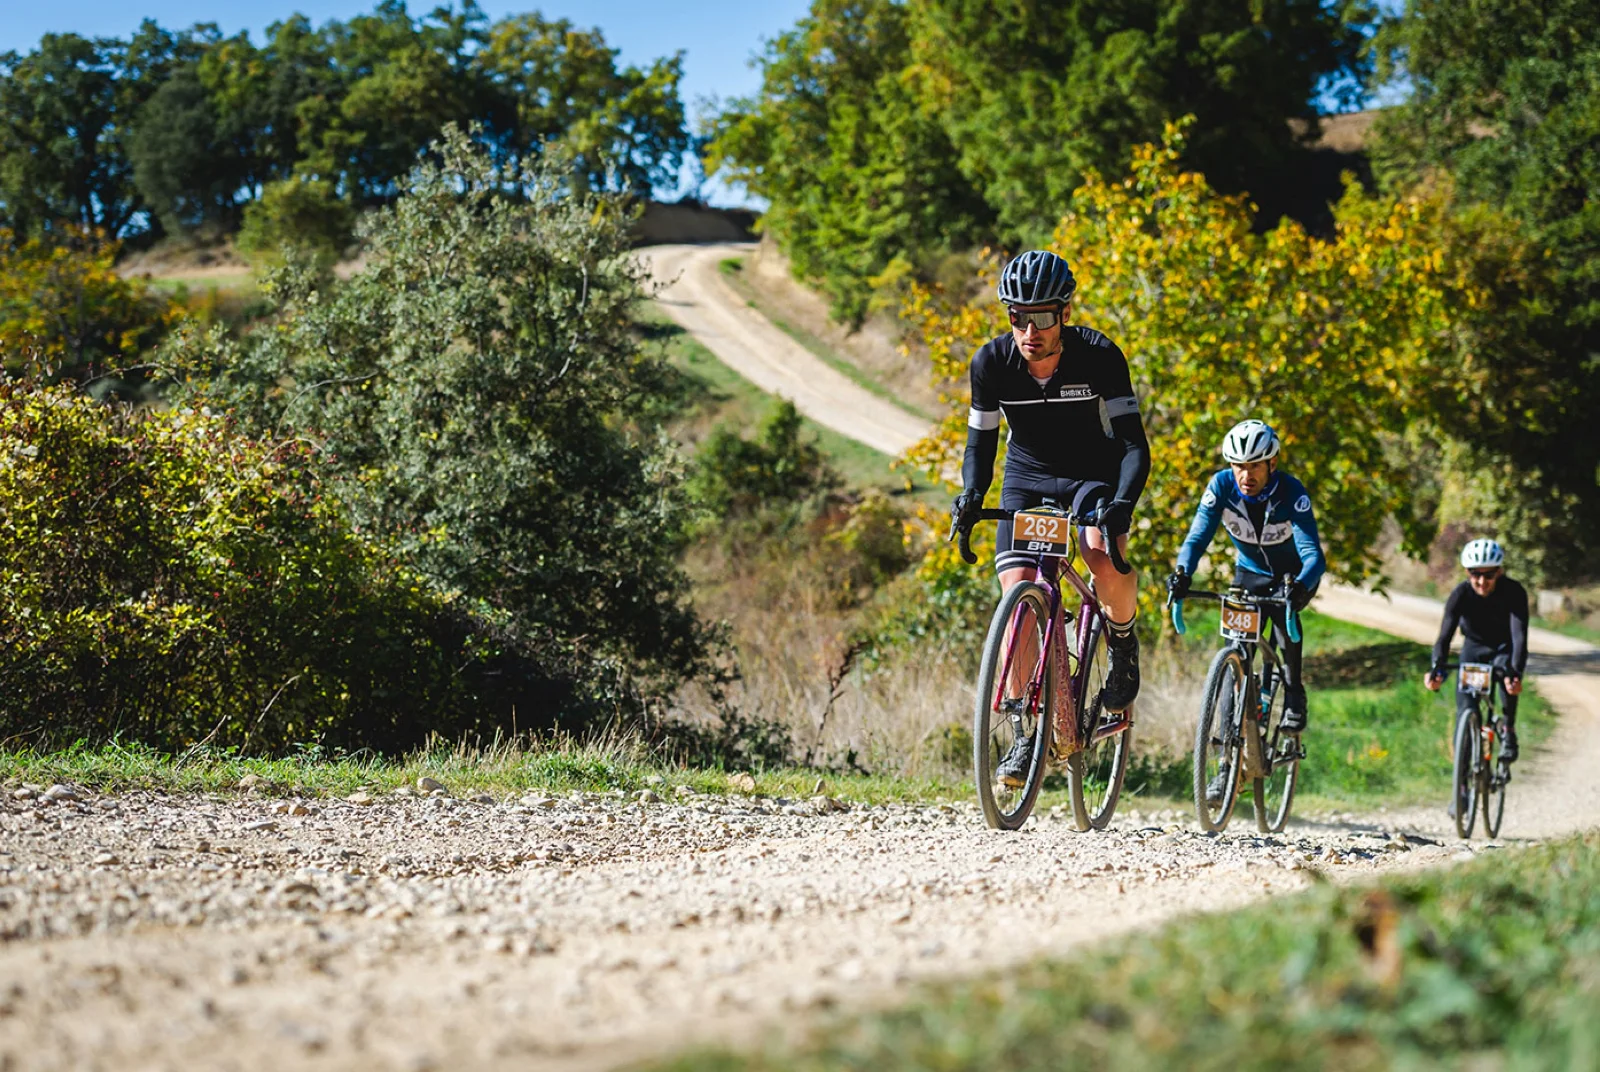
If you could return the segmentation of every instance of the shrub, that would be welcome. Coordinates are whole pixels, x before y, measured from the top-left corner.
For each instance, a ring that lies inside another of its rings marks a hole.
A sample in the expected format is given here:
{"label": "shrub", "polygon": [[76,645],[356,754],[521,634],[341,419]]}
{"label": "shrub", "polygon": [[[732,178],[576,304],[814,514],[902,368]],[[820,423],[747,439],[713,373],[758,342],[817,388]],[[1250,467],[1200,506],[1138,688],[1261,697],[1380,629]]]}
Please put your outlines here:
{"label": "shrub", "polygon": [[266,185],[260,198],[247,206],[236,242],[238,249],[253,261],[271,261],[281,257],[282,251],[293,246],[307,252],[320,264],[331,265],[351,242],[355,214],[349,203],[339,197],[332,184],[326,181],[290,178]]}
{"label": "shrub", "polygon": [[701,445],[687,487],[690,496],[712,518],[754,514],[768,507],[792,502],[837,485],[840,480],[827,464],[815,442],[802,437],[802,420],[792,401],[779,398],[750,440],[727,426],[718,426]]}
{"label": "shrub", "polygon": [[25,738],[42,747],[120,737],[171,750],[200,742],[272,752],[303,742],[397,750],[418,745],[432,732],[452,734],[489,729],[495,717],[536,693],[571,694],[571,685],[531,670],[537,661],[502,639],[490,623],[440,595],[349,530],[307,464],[308,447],[299,443],[265,444],[242,438],[222,417],[195,410],[143,411],[102,405],[69,391],[0,384],[0,740]]}

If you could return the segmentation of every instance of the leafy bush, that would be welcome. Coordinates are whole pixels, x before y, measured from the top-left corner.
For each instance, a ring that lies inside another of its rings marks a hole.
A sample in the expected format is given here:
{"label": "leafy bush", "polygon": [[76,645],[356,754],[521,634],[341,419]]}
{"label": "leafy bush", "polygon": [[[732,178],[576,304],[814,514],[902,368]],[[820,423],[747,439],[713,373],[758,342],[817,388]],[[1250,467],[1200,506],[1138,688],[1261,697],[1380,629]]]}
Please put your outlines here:
{"label": "leafy bush", "polygon": [[266,185],[260,198],[250,203],[243,212],[243,224],[235,241],[239,250],[253,260],[273,261],[287,247],[298,247],[310,253],[317,262],[328,265],[334,262],[349,244],[353,233],[354,211],[347,201],[340,198],[332,184],[326,181],[292,178]]}
{"label": "leafy bush", "polygon": [[26,739],[40,747],[121,738],[169,749],[200,743],[278,752],[300,742],[399,750],[420,744],[429,734],[492,730],[495,717],[537,694],[571,694],[571,685],[533,672],[534,660],[350,531],[307,464],[309,448],[302,443],[263,444],[240,437],[229,421],[201,410],[136,411],[101,405],[69,391],[0,384],[0,740]]}
{"label": "leafy bush", "polygon": [[120,246],[102,233],[71,228],[47,238],[18,239],[12,232],[0,227],[0,372],[40,383],[73,382],[99,393],[136,390],[146,379],[140,353],[160,339],[169,321],[170,306],[149,294],[140,282],[123,278],[113,266]]}
{"label": "leafy bush", "polygon": [[[293,433],[315,444],[328,486],[358,530],[396,551],[436,587],[494,609],[510,641],[538,649],[554,679],[575,668],[613,711],[664,697],[690,677],[710,673],[713,636],[687,604],[688,582],[678,562],[689,519],[675,456],[654,429],[668,367],[644,352],[628,327],[640,290],[640,269],[626,255],[628,212],[614,197],[577,193],[550,164],[498,163],[463,133],[452,130],[429,162],[404,181],[399,200],[362,221],[367,265],[345,282],[293,257],[267,282],[273,311],[242,337],[185,332],[166,353],[200,397],[224,398],[251,431],[263,437]],[[554,689],[517,711],[524,720],[570,716],[571,695]]]}
{"label": "leafy bush", "polygon": [[772,506],[780,506],[837,485],[838,478],[827,464],[815,443],[802,438],[802,420],[792,401],[780,398],[749,440],[725,425],[716,427],[699,448],[686,489],[691,497],[712,519],[752,514]]}

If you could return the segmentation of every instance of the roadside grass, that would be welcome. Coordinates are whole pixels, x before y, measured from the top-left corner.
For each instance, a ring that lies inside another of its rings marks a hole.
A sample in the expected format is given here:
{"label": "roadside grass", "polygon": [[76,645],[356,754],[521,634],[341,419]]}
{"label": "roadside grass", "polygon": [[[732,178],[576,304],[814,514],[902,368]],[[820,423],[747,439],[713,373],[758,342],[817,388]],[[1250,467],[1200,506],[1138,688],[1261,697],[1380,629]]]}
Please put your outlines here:
{"label": "roadside grass", "polygon": [[[1307,610],[1303,616],[1310,725],[1304,739],[1308,755],[1301,765],[1295,812],[1382,805],[1392,807],[1446,800],[1451,776],[1450,740],[1454,722],[1453,682],[1432,694],[1420,682],[1430,663],[1429,647]],[[1191,748],[1199,696],[1198,684],[1190,690],[1193,707],[1179,714],[1181,725],[1167,735],[1168,753],[1145,749],[1141,772],[1152,786],[1184,799],[1189,793],[1191,767],[1187,751],[1173,756],[1171,747]],[[1216,607],[1196,603],[1185,609],[1188,631],[1183,638],[1166,637],[1183,655],[1192,682],[1202,679],[1212,654],[1219,648]],[[1555,715],[1537,691],[1536,679],[1524,691],[1519,705],[1518,736],[1525,750],[1538,748],[1550,736]]]}
{"label": "roadside grass", "polygon": [[1598,616],[1592,614],[1588,617],[1580,620],[1570,618],[1554,619],[1535,616],[1531,618],[1531,625],[1588,642],[1600,647],[1600,627],[1595,624]]}
{"label": "roadside grass", "polygon": [[119,743],[42,753],[23,748],[0,751],[0,785],[9,790],[23,786],[46,787],[56,782],[76,784],[100,792],[153,790],[170,793],[215,793],[236,790],[247,774],[266,781],[257,791],[274,796],[342,797],[361,789],[376,794],[387,793],[428,776],[445,784],[454,795],[489,793],[499,797],[532,793],[631,793],[650,788],[666,798],[680,785],[702,793],[800,800],[821,793],[860,804],[923,803],[971,799],[970,789],[956,779],[918,778],[811,770],[798,767],[745,771],[690,767],[670,762],[637,740],[622,738],[583,743],[568,739],[521,739],[490,744],[439,745],[396,759],[369,753],[330,754],[314,747],[282,758],[254,758],[204,748],[171,755],[138,744]]}
{"label": "roadside grass", "polygon": [[923,987],[902,1007],[828,1018],[750,1052],[705,1049],[645,1067],[661,1072],[862,1070],[1003,1068],[1013,1070],[1160,1068],[1185,1069],[1594,1068],[1600,1058],[1600,833],[1591,835],[1485,856],[1463,866],[1391,878],[1372,888],[1320,888],[1239,911],[1180,919],[1155,932],[1124,937],[1067,961],[1041,961],[997,975]]}
{"label": "roadside grass", "polygon": [[934,415],[909,402],[814,334],[788,320],[744,278],[744,258],[721,259],[718,266],[722,276],[745,302],[805,349],[867,391],[890,402],[910,414],[929,421],[936,419]]}
{"label": "roadside grass", "polygon": [[[690,429],[708,430],[716,424],[726,424],[736,428],[754,428],[772,404],[772,397],[733,370],[693,338],[654,303],[641,303],[636,314],[642,332],[663,347],[669,362],[690,380],[694,388],[691,404],[681,421]],[[948,497],[944,490],[929,483],[925,475],[908,467],[892,468],[893,458],[803,417],[804,426],[849,486],[862,489],[879,488],[893,495],[911,494],[925,501],[944,503]]]}

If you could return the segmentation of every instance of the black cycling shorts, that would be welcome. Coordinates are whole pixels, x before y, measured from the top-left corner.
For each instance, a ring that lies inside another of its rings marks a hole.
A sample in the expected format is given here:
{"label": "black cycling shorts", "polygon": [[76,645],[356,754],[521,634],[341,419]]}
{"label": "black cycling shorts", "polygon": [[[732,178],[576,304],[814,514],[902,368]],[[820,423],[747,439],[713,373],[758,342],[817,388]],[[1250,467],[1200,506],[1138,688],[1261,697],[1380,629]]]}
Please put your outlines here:
{"label": "black cycling shorts", "polygon": [[[1007,470],[999,503],[1000,509],[1012,512],[1040,506],[1049,498],[1077,516],[1091,508],[1096,501],[1111,501],[1114,489],[1102,481],[1047,477],[1039,475],[1025,474],[1019,477]],[[995,565],[998,572],[1034,565],[1039,560],[1036,554],[1013,550],[1013,523],[1008,519],[999,522],[997,527]]]}

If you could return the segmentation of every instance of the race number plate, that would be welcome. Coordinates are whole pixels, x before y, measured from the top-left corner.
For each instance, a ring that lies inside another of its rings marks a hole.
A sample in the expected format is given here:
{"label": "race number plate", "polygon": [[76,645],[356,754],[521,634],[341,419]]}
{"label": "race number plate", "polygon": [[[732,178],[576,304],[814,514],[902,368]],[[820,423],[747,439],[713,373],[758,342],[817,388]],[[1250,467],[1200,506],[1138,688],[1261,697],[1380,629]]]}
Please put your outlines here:
{"label": "race number plate", "polygon": [[1013,519],[1013,549],[1032,554],[1061,557],[1070,556],[1073,534],[1070,519],[1064,516],[1048,513],[1017,512]]}
{"label": "race number plate", "polygon": [[1464,663],[1460,665],[1460,683],[1463,688],[1484,692],[1490,691],[1492,679],[1492,666],[1486,664]]}
{"label": "race number plate", "polygon": [[1255,642],[1260,639],[1261,613],[1259,606],[1252,604],[1223,600],[1221,605],[1220,624],[1221,635],[1228,639],[1249,642]]}

